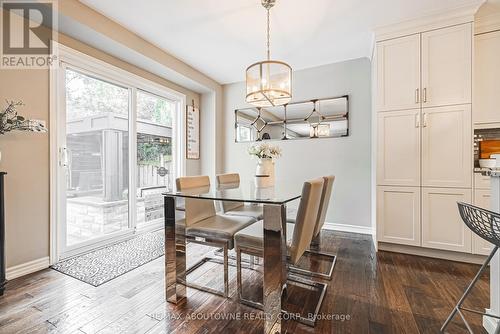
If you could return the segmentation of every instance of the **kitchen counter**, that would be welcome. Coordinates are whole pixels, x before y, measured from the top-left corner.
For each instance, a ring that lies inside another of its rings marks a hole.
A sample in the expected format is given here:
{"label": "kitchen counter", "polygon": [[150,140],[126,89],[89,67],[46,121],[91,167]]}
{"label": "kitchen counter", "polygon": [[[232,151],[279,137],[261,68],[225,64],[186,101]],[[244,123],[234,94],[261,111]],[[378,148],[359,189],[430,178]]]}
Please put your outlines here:
{"label": "kitchen counter", "polygon": [[474,168],[474,173],[479,173],[485,176],[498,177],[500,176],[500,168],[492,168],[494,169],[486,168]]}

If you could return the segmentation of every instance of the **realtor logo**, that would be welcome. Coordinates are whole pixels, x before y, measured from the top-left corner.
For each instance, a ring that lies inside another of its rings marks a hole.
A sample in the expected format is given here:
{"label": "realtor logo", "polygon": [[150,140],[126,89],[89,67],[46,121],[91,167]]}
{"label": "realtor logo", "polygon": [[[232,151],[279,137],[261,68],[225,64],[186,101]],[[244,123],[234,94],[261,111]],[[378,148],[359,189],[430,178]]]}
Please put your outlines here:
{"label": "realtor logo", "polygon": [[0,0],[2,16],[1,29],[1,59],[0,68],[5,69],[32,69],[49,68],[55,61],[56,57],[54,54],[52,44],[57,35],[56,24],[57,17],[55,11],[56,2],[51,0],[40,1],[38,0],[26,0],[22,1],[6,0]]}

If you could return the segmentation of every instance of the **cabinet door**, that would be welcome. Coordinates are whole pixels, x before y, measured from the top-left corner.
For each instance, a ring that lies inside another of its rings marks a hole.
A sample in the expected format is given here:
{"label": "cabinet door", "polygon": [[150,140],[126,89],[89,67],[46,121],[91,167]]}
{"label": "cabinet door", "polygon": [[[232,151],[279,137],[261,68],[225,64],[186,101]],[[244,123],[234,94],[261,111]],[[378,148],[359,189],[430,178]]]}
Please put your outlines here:
{"label": "cabinet door", "polygon": [[473,117],[475,123],[500,123],[500,113],[498,107],[500,104],[500,86],[499,82],[500,74],[500,31],[483,34],[475,36],[475,51],[474,82],[475,86],[474,91],[475,95]]}
{"label": "cabinet door", "polygon": [[459,201],[471,203],[472,198],[471,189],[433,188],[422,188],[422,246],[431,248],[454,251],[467,252],[471,252],[472,249],[471,244],[472,243],[471,232],[462,220],[459,213],[457,203]]}
{"label": "cabinet door", "polygon": [[[485,190],[481,189],[481,190],[476,189],[474,192],[474,205],[489,210],[491,206],[491,190]],[[473,253],[476,254],[489,255],[492,249],[493,245],[487,241],[481,238],[475,234],[473,234],[472,243],[473,241]]]}
{"label": "cabinet door", "polygon": [[471,103],[472,85],[472,28],[470,23],[431,31],[422,34],[422,101],[424,107],[432,107],[439,106]]}
{"label": "cabinet door", "polygon": [[422,117],[422,185],[434,187],[458,187],[467,188],[471,187],[472,181],[472,170],[473,166],[472,149],[471,105],[461,105],[444,107],[424,109]]}
{"label": "cabinet door", "polygon": [[474,173],[474,188],[477,189],[491,189],[491,177],[489,176],[485,176],[479,173]]}
{"label": "cabinet door", "polygon": [[377,181],[379,185],[420,186],[420,110],[410,110],[406,111],[386,112],[378,114],[378,138],[377,143],[378,147],[377,156]]}
{"label": "cabinet door", "polygon": [[377,237],[378,241],[407,245],[420,246],[421,239],[420,230],[420,213],[421,209],[420,200],[420,187],[393,187],[379,186],[377,190]]}
{"label": "cabinet door", "polygon": [[420,108],[420,34],[389,40],[377,43],[377,111],[383,111],[400,110],[416,108]]}

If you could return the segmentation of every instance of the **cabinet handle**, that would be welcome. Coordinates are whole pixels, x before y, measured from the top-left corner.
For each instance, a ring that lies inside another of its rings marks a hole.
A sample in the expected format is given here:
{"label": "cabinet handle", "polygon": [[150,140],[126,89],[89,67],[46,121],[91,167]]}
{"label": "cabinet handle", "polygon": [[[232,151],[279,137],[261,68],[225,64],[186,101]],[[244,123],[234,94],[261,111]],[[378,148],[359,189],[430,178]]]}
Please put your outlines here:
{"label": "cabinet handle", "polygon": [[415,116],[415,127],[418,128],[420,127],[420,112],[418,112]]}
{"label": "cabinet handle", "polygon": [[420,91],[418,87],[415,92],[415,103],[418,103],[416,104],[420,103],[420,97],[419,99]]}
{"label": "cabinet handle", "polygon": [[424,113],[423,116],[423,127],[427,127],[427,113]]}
{"label": "cabinet handle", "polygon": [[427,101],[427,88],[423,88],[423,102],[426,103]]}

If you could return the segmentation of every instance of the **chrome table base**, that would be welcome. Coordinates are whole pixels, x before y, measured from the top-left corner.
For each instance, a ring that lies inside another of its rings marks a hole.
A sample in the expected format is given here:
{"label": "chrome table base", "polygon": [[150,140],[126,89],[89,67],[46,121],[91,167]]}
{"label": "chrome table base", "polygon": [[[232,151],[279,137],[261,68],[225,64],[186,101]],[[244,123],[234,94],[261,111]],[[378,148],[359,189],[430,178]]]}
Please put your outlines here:
{"label": "chrome table base", "polygon": [[176,304],[182,301],[186,296],[186,286],[180,282],[186,282],[186,250],[185,227],[181,225],[176,227],[175,220],[175,197],[164,196],[165,238],[165,281],[166,297],[167,301]]}
{"label": "chrome table base", "polygon": [[[266,315],[264,322],[264,333],[281,333],[281,326],[282,295],[286,286],[287,279],[286,256],[286,204],[264,204],[264,294],[263,309]],[[185,226],[175,224],[175,197],[166,195],[164,199],[165,221],[165,285],[167,301],[176,304],[186,298],[186,285],[195,286],[186,282],[186,235]],[[225,282],[224,295],[228,296],[228,274],[226,269],[224,273]],[[218,243],[217,247],[223,247],[225,268],[228,260],[227,247]],[[220,294],[220,291],[209,291],[207,287],[195,287],[213,293]],[[190,268],[191,273],[195,268]]]}

